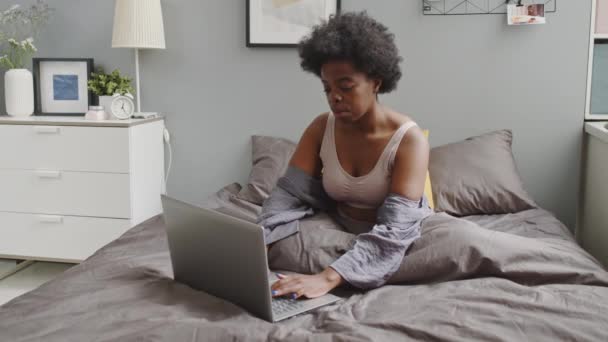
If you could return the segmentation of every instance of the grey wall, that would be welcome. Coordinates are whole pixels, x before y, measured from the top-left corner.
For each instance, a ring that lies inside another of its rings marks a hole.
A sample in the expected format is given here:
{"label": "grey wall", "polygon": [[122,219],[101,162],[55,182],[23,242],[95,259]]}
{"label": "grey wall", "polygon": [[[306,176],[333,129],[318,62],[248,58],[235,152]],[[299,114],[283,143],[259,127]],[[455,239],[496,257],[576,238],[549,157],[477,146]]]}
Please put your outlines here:
{"label": "grey wall", "polygon": [[[507,27],[504,15],[442,16],[422,16],[419,0],[342,0],[344,10],[366,10],[394,32],[405,61],[403,78],[397,91],[380,99],[398,110],[412,115],[420,125],[431,130],[431,144],[435,146],[495,129],[510,128],[514,131],[514,152],[525,186],[542,206],[552,211],[570,227],[574,225],[578,190],[578,171],[584,105],[590,9],[591,1],[558,1],[558,13],[549,13],[547,26]],[[162,0],[163,5],[167,50],[141,52],[142,110],[166,112],[166,123],[173,135],[174,163],[168,186],[171,195],[197,203],[222,186],[233,181],[244,182],[250,169],[250,135],[255,134],[278,135],[296,140],[313,117],[327,109],[320,84],[314,77],[300,71],[296,49],[245,48],[245,1]],[[39,57],[92,57],[108,69],[117,68],[134,75],[133,51],[110,48],[114,1],[47,0],[57,10],[39,43]],[[2,10],[15,1],[0,0]],[[21,0],[22,4],[30,4],[33,0]]]}

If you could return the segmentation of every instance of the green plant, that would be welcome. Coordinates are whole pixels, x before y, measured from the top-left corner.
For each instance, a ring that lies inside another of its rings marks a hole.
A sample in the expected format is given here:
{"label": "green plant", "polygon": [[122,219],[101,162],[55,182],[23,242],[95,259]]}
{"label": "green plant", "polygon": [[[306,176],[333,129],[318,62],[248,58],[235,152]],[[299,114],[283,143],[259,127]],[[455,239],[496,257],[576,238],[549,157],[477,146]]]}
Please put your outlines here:
{"label": "green plant", "polygon": [[24,67],[24,62],[30,58],[37,50],[33,44],[33,39],[29,38],[19,42],[12,38],[8,40],[8,53],[0,57],[0,66],[9,69],[15,69]]}
{"label": "green plant", "polygon": [[17,68],[23,68],[26,61],[37,51],[33,43],[35,38],[47,22],[53,10],[41,0],[37,0],[37,2],[28,8],[23,8],[19,5],[14,5],[4,11],[0,11],[0,66],[10,69]]}
{"label": "green plant", "polygon": [[98,96],[111,96],[117,93],[123,95],[129,93],[133,93],[134,89],[131,85],[131,78],[126,77],[121,75],[119,70],[117,68],[109,74],[105,73],[103,68],[99,67],[96,71],[91,73],[91,77],[88,83],[88,89]]}

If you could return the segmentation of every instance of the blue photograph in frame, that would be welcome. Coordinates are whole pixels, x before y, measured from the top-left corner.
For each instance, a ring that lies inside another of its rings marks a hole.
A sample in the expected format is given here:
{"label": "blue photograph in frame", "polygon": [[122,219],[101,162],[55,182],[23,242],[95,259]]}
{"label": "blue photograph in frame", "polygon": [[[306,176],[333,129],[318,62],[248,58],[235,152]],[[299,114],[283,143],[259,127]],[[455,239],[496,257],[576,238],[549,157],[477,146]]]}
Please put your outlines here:
{"label": "blue photograph in frame", "polygon": [[78,75],[53,75],[53,96],[54,100],[78,100]]}

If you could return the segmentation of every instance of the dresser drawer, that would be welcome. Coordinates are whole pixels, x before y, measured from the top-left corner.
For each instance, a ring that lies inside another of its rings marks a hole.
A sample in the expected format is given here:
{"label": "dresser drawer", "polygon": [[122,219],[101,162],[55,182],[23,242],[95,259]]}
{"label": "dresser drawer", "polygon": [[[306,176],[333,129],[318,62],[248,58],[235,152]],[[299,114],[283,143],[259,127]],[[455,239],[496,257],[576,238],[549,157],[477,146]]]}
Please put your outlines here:
{"label": "dresser drawer", "polygon": [[91,255],[97,250],[118,237],[130,228],[130,220],[64,216],[25,214],[0,212],[0,257],[7,258],[22,258],[59,261],[76,262],[82,261]]}
{"label": "dresser drawer", "polygon": [[21,125],[0,125],[0,144],[3,148],[0,158],[0,168],[43,169],[54,169],[61,170],[129,173],[129,132],[128,128],[106,127],[53,126]]}
{"label": "dresser drawer", "polygon": [[128,174],[82,172],[30,170],[0,169],[0,211],[70,215],[118,218],[130,218],[130,187]]}

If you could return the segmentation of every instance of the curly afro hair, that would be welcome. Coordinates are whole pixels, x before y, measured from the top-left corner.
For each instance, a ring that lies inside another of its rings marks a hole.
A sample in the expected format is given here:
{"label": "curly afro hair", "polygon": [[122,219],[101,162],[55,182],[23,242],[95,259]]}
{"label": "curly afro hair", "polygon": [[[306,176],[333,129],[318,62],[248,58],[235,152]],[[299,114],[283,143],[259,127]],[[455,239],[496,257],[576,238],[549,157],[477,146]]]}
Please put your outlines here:
{"label": "curly afro hair", "polygon": [[373,19],[365,11],[344,13],[333,16],[327,21],[314,27],[311,33],[299,43],[299,54],[301,58],[301,67],[306,71],[311,72],[320,77],[322,65],[331,60],[345,60],[350,61],[354,64],[355,68],[373,78],[382,79],[379,93],[388,93],[395,89],[402,74],[399,65],[402,59],[394,42],[394,35],[388,31],[387,27]]}

